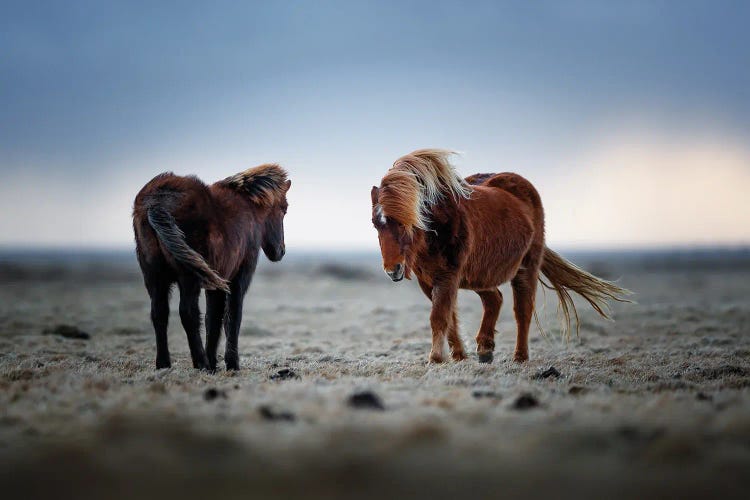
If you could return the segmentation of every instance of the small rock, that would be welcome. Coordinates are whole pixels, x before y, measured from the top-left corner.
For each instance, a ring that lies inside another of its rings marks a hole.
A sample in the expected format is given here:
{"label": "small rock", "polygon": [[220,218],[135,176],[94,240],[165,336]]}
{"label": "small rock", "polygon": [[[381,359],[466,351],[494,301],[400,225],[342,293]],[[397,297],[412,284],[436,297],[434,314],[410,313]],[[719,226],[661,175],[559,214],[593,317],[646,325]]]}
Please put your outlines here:
{"label": "small rock", "polygon": [[261,416],[264,420],[273,421],[283,421],[292,422],[296,420],[296,417],[293,413],[284,411],[274,411],[269,405],[264,405],[259,408],[259,412]]}
{"label": "small rock", "polygon": [[705,378],[712,380],[727,378],[733,376],[744,377],[750,375],[749,371],[743,367],[731,365],[722,365],[717,367],[708,368],[700,370],[700,375]]}
{"label": "small rock", "polygon": [[562,375],[561,374],[557,369],[553,367],[549,367],[548,369],[538,373],[533,377],[536,379],[546,379],[551,377],[558,378]]}
{"label": "small rock", "polygon": [[278,373],[272,374],[269,378],[272,380],[281,381],[293,379],[298,379],[300,378],[295,372],[288,368],[284,368],[276,372]]}
{"label": "small rock", "polygon": [[348,400],[348,405],[354,408],[361,409],[384,410],[385,408],[379,397],[374,393],[370,391],[363,391],[351,395]]}
{"label": "small rock", "polygon": [[647,443],[651,442],[664,434],[664,430],[659,428],[653,429],[641,428],[631,425],[623,425],[616,429],[617,435],[626,441],[636,443]]}
{"label": "small rock", "polygon": [[502,396],[490,390],[474,390],[471,395],[476,399],[502,399]]}
{"label": "small rock", "polygon": [[574,395],[580,395],[589,392],[589,389],[585,387],[581,386],[571,386],[568,391],[569,394]]}
{"label": "small rock", "polygon": [[532,394],[528,393],[524,393],[517,398],[513,404],[513,408],[519,410],[524,410],[532,408],[539,406],[539,402]]}
{"label": "small rock", "polygon": [[66,338],[81,339],[90,339],[90,334],[81,330],[77,327],[71,325],[61,324],[51,328],[45,329],[43,333],[46,335],[58,335]]}
{"label": "small rock", "polygon": [[220,397],[226,399],[227,397],[226,393],[222,390],[214,388],[208,388],[204,393],[204,399],[207,401],[212,401]]}
{"label": "small rock", "polygon": [[698,392],[696,395],[696,399],[700,401],[712,401],[713,399],[711,395],[708,395],[702,392]]}

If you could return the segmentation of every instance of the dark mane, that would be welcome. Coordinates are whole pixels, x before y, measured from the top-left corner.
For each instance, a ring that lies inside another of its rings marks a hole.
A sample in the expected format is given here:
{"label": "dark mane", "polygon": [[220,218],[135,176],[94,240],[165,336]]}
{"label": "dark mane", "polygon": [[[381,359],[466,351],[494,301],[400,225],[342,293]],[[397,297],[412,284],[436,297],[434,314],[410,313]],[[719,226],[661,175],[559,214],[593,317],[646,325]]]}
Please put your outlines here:
{"label": "dark mane", "polygon": [[277,202],[285,193],[284,185],[287,180],[287,172],[277,164],[264,164],[233,175],[217,183],[240,192],[252,200],[256,204],[264,206],[270,206]]}

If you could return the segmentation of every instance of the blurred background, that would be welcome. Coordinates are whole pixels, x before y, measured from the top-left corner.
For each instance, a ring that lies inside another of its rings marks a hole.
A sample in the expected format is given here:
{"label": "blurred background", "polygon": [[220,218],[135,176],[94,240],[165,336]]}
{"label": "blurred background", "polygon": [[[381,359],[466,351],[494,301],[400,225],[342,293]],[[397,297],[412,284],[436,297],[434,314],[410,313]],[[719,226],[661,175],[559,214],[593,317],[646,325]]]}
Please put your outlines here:
{"label": "blurred background", "polygon": [[548,243],[559,250],[636,249],[737,246],[750,244],[750,213],[745,196],[750,189],[750,6],[747,2],[657,1],[604,2],[577,0],[526,2],[364,1],[194,2],[4,2],[0,10],[0,246],[5,249],[133,249],[130,213],[135,193],[157,173],[195,174],[208,183],[263,162],[279,162],[289,170],[293,183],[286,226],[288,251],[377,250],[368,194],[397,157],[421,147],[453,148],[463,153],[455,162],[464,176],[480,171],[515,171],[529,178],[540,190],[547,212]]}

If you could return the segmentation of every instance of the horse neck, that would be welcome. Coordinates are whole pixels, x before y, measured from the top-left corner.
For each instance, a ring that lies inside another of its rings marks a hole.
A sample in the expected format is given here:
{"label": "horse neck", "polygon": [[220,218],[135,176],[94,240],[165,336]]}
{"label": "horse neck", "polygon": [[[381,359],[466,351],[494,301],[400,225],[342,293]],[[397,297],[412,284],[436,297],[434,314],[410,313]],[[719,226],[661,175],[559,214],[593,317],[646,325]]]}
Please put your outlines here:
{"label": "horse neck", "polygon": [[[465,216],[454,199],[450,198],[442,201],[434,206],[432,210],[430,227],[425,231],[414,227],[414,234],[412,238],[412,242],[408,249],[404,252],[406,260],[413,265],[417,263],[421,260],[430,260],[436,256],[429,253],[431,248],[429,240],[437,238],[439,240],[443,239],[444,233],[455,233],[458,226],[464,223],[463,217]],[[438,247],[442,248],[444,244],[439,244]]]}
{"label": "horse neck", "polygon": [[258,207],[248,200],[240,193],[221,185],[214,184],[211,190],[213,196],[215,209],[215,219],[223,229],[226,237],[239,243],[243,242],[247,243],[249,239],[254,240],[252,246],[259,246],[262,239],[268,210]]}

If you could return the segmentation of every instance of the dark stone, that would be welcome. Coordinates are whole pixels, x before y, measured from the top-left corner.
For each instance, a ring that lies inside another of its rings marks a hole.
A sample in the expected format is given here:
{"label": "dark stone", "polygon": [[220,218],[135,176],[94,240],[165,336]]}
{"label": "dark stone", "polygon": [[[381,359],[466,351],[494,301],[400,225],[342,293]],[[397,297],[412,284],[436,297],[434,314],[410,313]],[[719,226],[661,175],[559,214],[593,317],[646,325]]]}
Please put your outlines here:
{"label": "dark stone", "polygon": [[264,420],[273,421],[283,421],[292,422],[296,420],[296,417],[293,413],[284,411],[274,411],[269,405],[264,405],[259,408],[259,412],[261,416]]}
{"label": "dark stone", "polygon": [[713,399],[711,395],[708,395],[702,392],[698,392],[696,395],[696,399],[700,401],[712,401]]}
{"label": "dark stone", "polygon": [[739,376],[741,377],[748,376],[750,373],[747,369],[738,366],[728,365],[721,365],[723,366],[703,369],[700,371],[700,375],[705,378],[712,380],[730,377],[731,376]]}
{"label": "dark stone", "polygon": [[79,329],[78,327],[70,325],[61,324],[51,328],[45,329],[43,333],[46,335],[58,335],[66,338],[81,339],[87,340],[90,339],[90,334]]}
{"label": "dark stone", "polygon": [[569,394],[574,395],[580,395],[589,392],[589,389],[585,387],[581,386],[571,386],[568,391]]}
{"label": "dark stone", "polygon": [[664,434],[664,430],[659,428],[653,429],[645,429],[630,425],[622,425],[616,431],[617,435],[626,441],[638,444],[643,444],[651,442],[658,438]]}
{"label": "dark stone", "polygon": [[502,399],[502,396],[490,390],[474,390],[471,395],[476,399]]}
{"label": "dark stone", "polygon": [[208,388],[204,393],[204,399],[207,401],[212,401],[220,397],[226,399],[227,397],[226,393],[222,390],[214,388]]}
{"label": "dark stone", "polygon": [[561,374],[557,369],[553,367],[549,367],[548,369],[538,373],[532,378],[537,379],[546,379],[551,377],[556,378],[560,378]]}
{"label": "dark stone", "polygon": [[293,379],[298,379],[300,378],[295,372],[288,368],[284,368],[277,371],[277,373],[271,375],[269,379],[274,380],[281,381]]}
{"label": "dark stone", "polygon": [[513,404],[513,408],[519,410],[524,410],[534,408],[539,406],[539,402],[532,394],[528,393],[524,393],[517,398]]}
{"label": "dark stone", "polygon": [[364,391],[353,394],[348,398],[348,406],[358,409],[385,410],[385,408],[380,398],[374,393],[370,391]]}

